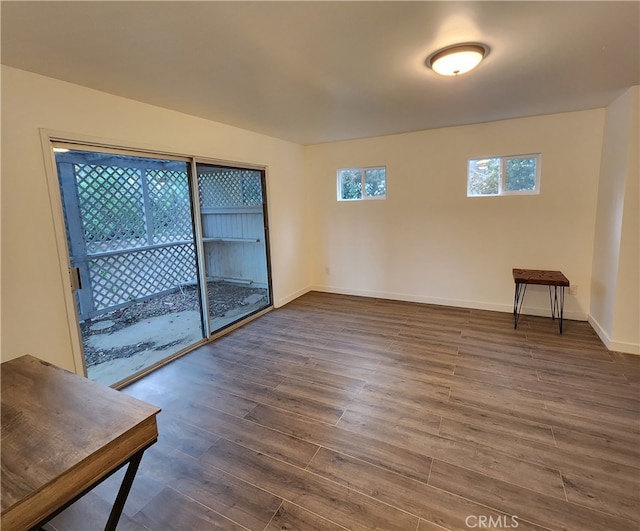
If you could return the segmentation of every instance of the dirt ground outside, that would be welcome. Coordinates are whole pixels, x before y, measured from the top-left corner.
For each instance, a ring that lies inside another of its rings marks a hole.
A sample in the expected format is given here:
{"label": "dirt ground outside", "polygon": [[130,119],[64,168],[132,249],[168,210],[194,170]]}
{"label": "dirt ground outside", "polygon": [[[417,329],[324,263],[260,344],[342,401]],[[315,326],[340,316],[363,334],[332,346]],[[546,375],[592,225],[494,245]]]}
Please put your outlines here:
{"label": "dirt ground outside", "polygon": [[[169,294],[131,305],[85,321],[80,324],[87,369],[116,359],[129,358],[141,352],[149,350],[163,351],[176,346],[182,342],[181,338],[160,345],[151,340],[114,347],[100,347],[108,342],[97,340],[106,338],[96,336],[113,335],[146,320],[171,314],[178,318],[185,312],[200,312],[199,294],[197,286],[189,286],[180,288]],[[215,322],[217,320],[233,320],[234,315],[240,317],[267,305],[268,293],[266,289],[224,282],[209,282],[207,286],[211,320]]]}

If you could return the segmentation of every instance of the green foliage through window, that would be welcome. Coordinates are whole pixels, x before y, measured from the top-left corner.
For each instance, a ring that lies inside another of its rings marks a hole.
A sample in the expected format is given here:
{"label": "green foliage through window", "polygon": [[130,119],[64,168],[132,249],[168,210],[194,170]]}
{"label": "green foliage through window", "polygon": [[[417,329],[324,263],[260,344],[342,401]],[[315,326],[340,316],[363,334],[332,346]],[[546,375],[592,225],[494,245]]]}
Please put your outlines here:
{"label": "green foliage through window", "polygon": [[482,196],[539,193],[539,186],[540,154],[476,159],[470,159],[468,165],[467,196]]}
{"label": "green foliage through window", "polygon": [[510,158],[506,160],[505,188],[509,191],[533,191],[536,187],[536,157],[529,157],[525,158]]}
{"label": "green foliage through window", "polygon": [[376,167],[374,168],[351,168],[338,170],[338,200],[357,200],[377,198],[386,198],[386,167]]}
{"label": "green foliage through window", "polygon": [[500,175],[500,158],[492,158],[488,159],[470,160],[468,170],[468,195],[498,195],[499,191]]}
{"label": "green foliage through window", "polygon": [[362,183],[361,170],[357,169],[346,169],[344,170],[340,170],[341,192],[341,199],[345,200],[362,199]]}

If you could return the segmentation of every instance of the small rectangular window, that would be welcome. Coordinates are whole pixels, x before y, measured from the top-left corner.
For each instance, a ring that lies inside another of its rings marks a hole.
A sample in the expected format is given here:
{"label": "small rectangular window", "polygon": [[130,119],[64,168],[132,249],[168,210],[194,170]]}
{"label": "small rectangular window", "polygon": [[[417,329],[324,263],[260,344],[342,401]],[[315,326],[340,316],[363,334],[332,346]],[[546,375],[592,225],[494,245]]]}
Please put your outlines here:
{"label": "small rectangular window", "polygon": [[540,154],[523,155],[472,159],[468,160],[467,187],[467,197],[525,194],[538,194],[540,187]]}
{"label": "small rectangular window", "polygon": [[353,168],[339,169],[337,173],[337,197],[339,201],[371,199],[384,199],[386,196],[386,167],[372,167],[370,168]]}

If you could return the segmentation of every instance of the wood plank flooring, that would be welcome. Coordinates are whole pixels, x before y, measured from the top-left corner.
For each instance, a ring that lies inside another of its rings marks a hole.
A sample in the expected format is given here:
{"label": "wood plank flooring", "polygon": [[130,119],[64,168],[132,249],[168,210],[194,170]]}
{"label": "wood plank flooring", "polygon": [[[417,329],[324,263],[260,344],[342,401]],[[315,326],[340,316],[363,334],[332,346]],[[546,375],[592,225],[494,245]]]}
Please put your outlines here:
{"label": "wood plank flooring", "polygon": [[[482,528],[479,522],[524,530],[640,530],[640,357],[608,352],[586,322],[566,321],[563,336],[550,318],[523,316],[516,331],[509,314],[312,292],[175,361],[126,388],[124,392],[163,407],[158,419],[160,439],[145,455],[118,529],[124,530],[367,530],[372,529],[417,531]],[[119,472],[51,522],[51,529],[89,531],[102,528],[121,478]]]}

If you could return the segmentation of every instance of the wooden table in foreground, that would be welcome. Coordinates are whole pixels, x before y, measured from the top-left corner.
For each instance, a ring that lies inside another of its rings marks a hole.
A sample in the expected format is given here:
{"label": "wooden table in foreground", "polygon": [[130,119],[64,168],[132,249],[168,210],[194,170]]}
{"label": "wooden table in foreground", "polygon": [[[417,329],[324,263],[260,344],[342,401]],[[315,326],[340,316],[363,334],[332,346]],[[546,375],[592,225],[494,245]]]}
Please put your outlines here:
{"label": "wooden table in foreground", "polygon": [[1,511],[0,524],[3,531],[37,529],[124,465],[129,464],[106,527],[109,531],[115,529],[144,451],[157,440],[156,407],[27,355],[1,364]]}
{"label": "wooden table in foreground", "polygon": [[514,318],[514,330],[517,326],[526,290],[527,284],[544,285],[549,286],[549,291],[552,319],[558,318],[560,335],[562,334],[563,328],[564,294],[564,288],[571,286],[569,281],[561,271],[525,269],[517,269],[513,268],[513,276],[515,284],[514,308],[513,312]]}

